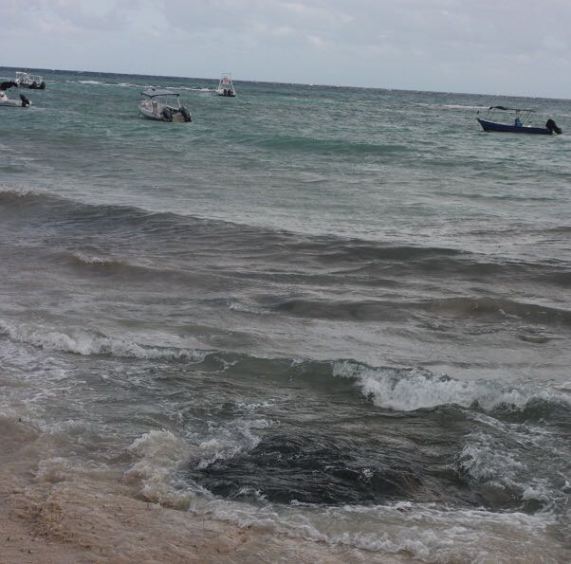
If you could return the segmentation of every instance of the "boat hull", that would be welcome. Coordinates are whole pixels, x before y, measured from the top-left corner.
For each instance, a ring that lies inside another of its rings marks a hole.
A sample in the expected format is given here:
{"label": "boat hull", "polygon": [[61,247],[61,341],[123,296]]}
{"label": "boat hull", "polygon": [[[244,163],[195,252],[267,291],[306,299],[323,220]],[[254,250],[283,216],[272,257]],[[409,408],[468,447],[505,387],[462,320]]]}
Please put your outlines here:
{"label": "boat hull", "polygon": [[157,121],[172,122],[183,123],[188,122],[180,111],[172,110],[171,113],[173,119],[169,120],[165,118],[162,112],[162,108],[155,110],[142,102],[139,106],[139,111],[145,118]]}
{"label": "boat hull", "polygon": [[236,94],[234,90],[226,89],[217,89],[215,93],[219,96],[226,97],[236,97]]}
{"label": "boat hull", "polygon": [[0,107],[24,108],[28,108],[31,103],[27,104],[23,104],[21,100],[9,99],[5,100],[0,101]]}
{"label": "boat hull", "polygon": [[36,90],[44,90],[46,89],[46,85],[44,81],[43,81],[38,84],[37,82],[27,83],[18,83],[18,87],[23,88],[33,89]]}
{"label": "boat hull", "polygon": [[477,118],[484,131],[489,132],[501,132],[522,134],[545,135],[552,135],[553,132],[549,129],[540,127],[522,126],[509,125],[496,122],[493,122]]}

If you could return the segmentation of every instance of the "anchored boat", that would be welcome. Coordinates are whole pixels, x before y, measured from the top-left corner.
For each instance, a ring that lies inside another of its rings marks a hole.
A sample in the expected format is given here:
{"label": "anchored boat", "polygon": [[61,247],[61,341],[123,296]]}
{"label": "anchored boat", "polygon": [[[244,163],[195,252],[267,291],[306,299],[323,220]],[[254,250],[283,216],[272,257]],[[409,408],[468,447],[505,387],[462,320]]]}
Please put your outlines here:
{"label": "anchored boat", "polygon": [[42,90],[46,88],[46,84],[42,76],[32,74],[24,72],[16,72],[16,78],[15,82],[17,83],[18,87],[25,88],[34,89],[38,89]]}
{"label": "anchored boat", "polygon": [[[480,112],[478,112],[477,120],[485,132],[505,132],[523,134],[548,135],[557,134],[561,134],[562,130],[557,125],[553,119],[548,119],[544,127],[533,126],[529,123],[531,116],[536,111],[532,109],[511,108],[503,106],[492,106],[488,108],[488,119],[483,119],[479,116]],[[495,112],[509,112],[514,116],[512,121],[507,123],[490,119],[494,116]]]}
{"label": "anchored boat", "polygon": [[220,80],[217,88],[215,91],[217,95],[227,97],[236,97],[236,91],[230,74],[223,74]]}
{"label": "anchored boat", "polygon": [[160,121],[173,122],[192,122],[191,112],[182,104],[179,93],[168,90],[162,90],[150,88],[141,93],[142,99],[139,104],[139,111],[146,118]]}
{"label": "anchored boat", "polygon": [[0,83],[0,107],[21,107],[26,108],[31,105],[31,101],[27,97],[20,93],[19,99],[12,99],[8,97],[5,91],[12,87],[16,87],[17,83],[14,81],[7,81]]}

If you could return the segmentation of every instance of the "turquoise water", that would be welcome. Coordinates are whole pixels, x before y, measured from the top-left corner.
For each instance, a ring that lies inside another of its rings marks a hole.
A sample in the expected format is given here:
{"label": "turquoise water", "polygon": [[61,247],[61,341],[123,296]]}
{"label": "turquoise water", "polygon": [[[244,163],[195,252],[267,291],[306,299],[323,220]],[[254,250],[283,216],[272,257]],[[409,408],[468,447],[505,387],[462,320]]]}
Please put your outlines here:
{"label": "turquoise water", "polygon": [[[87,466],[133,478],[136,494],[241,524],[272,526],[277,533],[359,548],[378,561],[390,554],[423,561],[564,562],[567,557],[569,482],[571,279],[571,226],[570,101],[238,82],[236,99],[221,98],[200,89],[216,87],[216,80],[44,71],[46,92],[25,91],[34,104],[28,109],[0,108],[3,136],[0,146],[0,357],[3,361],[1,415],[30,420],[56,441],[50,456],[69,462],[68,471]],[[492,103],[537,108],[539,125],[552,116],[565,133],[548,138],[482,133],[474,117]],[[194,118],[190,125],[147,121],[137,113],[140,91],[149,85],[178,89]],[[528,554],[513,556],[524,538],[531,543]],[[168,452],[169,466],[155,456],[160,443]],[[0,68],[0,76],[10,79],[13,70]]]}
{"label": "turquoise water", "polygon": [[[436,240],[487,252],[488,234],[501,233],[514,246],[526,245],[519,233],[536,232],[565,221],[570,169],[565,156],[570,148],[566,136],[549,138],[483,135],[475,119],[477,109],[493,103],[534,106],[542,113],[537,122],[552,115],[565,131],[571,124],[568,101],[491,98],[480,96],[245,83],[240,85],[241,96],[231,100],[187,90],[215,85],[214,81],[106,75],[59,74],[45,75],[50,84],[45,92],[27,91],[35,106],[28,112],[5,112],[1,117],[11,133],[7,147],[9,180],[34,183],[53,192],[91,197],[95,187],[98,199],[164,210],[317,234],[328,233],[379,240],[398,239],[423,243]],[[149,84],[179,88],[195,118],[190,126],[170,126],[143,120],[136,111],[140,91]],[[24,165],[31,154],[38,157],[31,170]]]}

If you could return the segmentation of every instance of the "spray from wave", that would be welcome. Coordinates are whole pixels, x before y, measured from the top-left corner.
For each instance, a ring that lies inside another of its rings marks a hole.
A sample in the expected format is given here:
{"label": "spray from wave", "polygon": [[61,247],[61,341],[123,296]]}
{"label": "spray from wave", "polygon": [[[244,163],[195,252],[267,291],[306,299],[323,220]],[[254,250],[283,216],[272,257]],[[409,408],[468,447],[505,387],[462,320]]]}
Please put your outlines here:
{"label": "spray from wave", "polygon": [[334,364],[333,376],[354,379],[362,394],[371,400],[376,406],[397,411],[413,411],[421,409],[430,409],[446,405],[456,405],[468,408],[474,407],[489,411],[503,407],[510,407],[521,410],[533,401],[542,400],[549,402],[569,404],[567,398],[560,394],[531,386],[520,385],[512,387],[484,380],[478,381],[459,381],[445,375],[439,376],[423,369],[408,369],[374,368],[356,363],[345,361]]}

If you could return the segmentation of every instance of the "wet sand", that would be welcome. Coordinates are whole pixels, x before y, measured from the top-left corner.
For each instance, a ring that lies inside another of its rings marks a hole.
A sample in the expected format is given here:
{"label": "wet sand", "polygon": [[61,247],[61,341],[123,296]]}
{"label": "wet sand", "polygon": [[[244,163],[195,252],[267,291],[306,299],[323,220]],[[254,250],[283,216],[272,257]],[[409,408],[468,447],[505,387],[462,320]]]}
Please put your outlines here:
{"label": "wet sand", "polygon": [[45,564],[110,563],[185,563],[234,562],[238,563],[283,562],[339,563],[356,562],[403,562],[409,559],[380,557],[368,552],[292,538],[256,527],[241,528],[220,521],[208,520],[188,512],[168,508],[136,498],[137,492],[117,476],[77,475],[38,471],[40,461],[47,455],[40,431],[18,419],[0,418],[0,564],[40,563]]}

